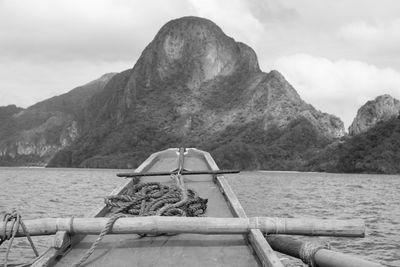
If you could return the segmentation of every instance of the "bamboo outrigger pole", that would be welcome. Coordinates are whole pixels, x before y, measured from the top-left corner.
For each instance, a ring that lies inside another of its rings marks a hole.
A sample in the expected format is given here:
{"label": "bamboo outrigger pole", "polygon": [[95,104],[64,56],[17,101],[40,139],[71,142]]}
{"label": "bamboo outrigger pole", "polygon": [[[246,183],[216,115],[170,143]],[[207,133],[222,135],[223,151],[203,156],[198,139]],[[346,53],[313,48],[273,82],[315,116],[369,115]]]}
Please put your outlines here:
{"label": "bamboo outrigger pole", "polygon": [[214,175],[225,174],[229,174],[240,173],[240,170],[188,170],[184,169],[184,159],[185,148],[180,147],[182,148],[179,149],[178,168],[172,171],[156,172],[140,172],[122,173],[118,173],[117,176],[120,177],[130,178],[148,176],[168,176],[173,174],[182,175],[204,175],[209,174]]}
{"label": "bamboo outrigger pole", "polygon": [[[231,174],[238,173],[241,171],[239,170],[219,170],[213,171],[207,170],[201,171],[203,170],[197,171],[191,171],[182,169],[180,173],[182,175],[200,175],[209,174],[213,175],[224,174]],[[167,176],[173,174],[178,174],[178,171],[172,171],[170,172],[155,172],[135,173],[136,172],[128,173],[118,173],[117,176],[120,177],[124,177],[129,178],[147,176]]]}
{"label": "bamboo outrigger pole", "polygon": [[316,266],[327,267],[383,267],[383,265],[338,252],[333,251],[322,247],[316,249],[314,253],[311,253],[311,259],[305,259],[304,256],[308,257],[307,253],[303,252],[309,247],[314,246],[312,242],[303,242],[296,239],[290,236],[278,235],[268,235],[266,238],[271,247],[276,251],[301,259],[305,262],[309,263],[310,260],[314,262],[318,265]]}
{"label": "bamboo outrigger pole", "polygon": [[[146,216],[144,217],[123,217],[118,219],[110,230],[109,234],[144,234],[177,233],[212,234],[247,234],[253,229],[258,229],[267,234],[282,234],[324,236],[364,237],[365,231],[365,226],[363,220],[332,220],[310,219],[280,218],[259,217],[245,218],[224,218],[202,217],[180,217],[158,216]],[[71,234],[99,234],[104,228],[110,218],[99,217],[95,218],[49,218],[29,220],[25,220],[25,224],[31,236],[55,234],[58,231],[65,231]],[[6,235],[12,230],[10,225],[6,225]],[[18,230],[16,236],[24,236],[23,230]],[[0,229],[4,229],[4,223],[0,221]]]}

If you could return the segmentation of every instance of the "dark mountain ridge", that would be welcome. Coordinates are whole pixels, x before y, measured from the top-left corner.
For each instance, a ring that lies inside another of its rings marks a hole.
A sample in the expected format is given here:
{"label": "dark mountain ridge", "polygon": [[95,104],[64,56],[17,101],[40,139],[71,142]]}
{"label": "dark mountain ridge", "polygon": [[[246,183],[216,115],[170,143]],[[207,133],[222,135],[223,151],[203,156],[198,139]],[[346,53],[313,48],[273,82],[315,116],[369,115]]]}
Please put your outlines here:
{"label": "dark mountain ridge", "polygon": [[[273,165],[273,162],[263,163],[264,159],[278,157],[281,166],[288,165],[300,169],[309,150],[320,149],[328,141],[344,135],[343,123],[337,117],[318,111],[303,101],[292,86],[276,70],[266,74],[260,70],[255,52],[249,47],[225,35],[219,27],[209,20],[195,17],[184,17],[170,22],[163,26],[152,41],[144,50],[133,69],[117,74],[109,81],[103,89],[91,98],[85,112],[86,117],[81,136],[70,146],[59,152],[50,162],[49,166],[115,167],[129,167],[137,165],[151,152],[168,147],[179,146],[193,146],[209,150],[217,155],[217,160],[231,154],[232,164],[243,161],[247,154],[257,158],[256,164],[238,163],[242,168],[255,168]],[[308,141],[302,148],[293,148],[284,143],[290,139]],[[239,147],[243,151],[235,156],[231,153]],[[259,138],[268,139],[265,144],[260,144]],[[275,152],[270,151],[271,146],[275,146]],[[291,153],[294,149],[298,149],[297,153]],[[253,131],[259,135],[255,138]]]}

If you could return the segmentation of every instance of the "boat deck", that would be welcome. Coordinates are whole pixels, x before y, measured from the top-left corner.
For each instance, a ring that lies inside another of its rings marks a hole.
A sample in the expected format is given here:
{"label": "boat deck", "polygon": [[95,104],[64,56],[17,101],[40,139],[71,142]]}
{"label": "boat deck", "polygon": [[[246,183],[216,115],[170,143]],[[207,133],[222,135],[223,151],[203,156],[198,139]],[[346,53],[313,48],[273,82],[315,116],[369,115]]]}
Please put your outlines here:
{"label": "boat deck", "polygon": [[[207,235],[183,234],[166,236],[144,237],[134,234],[125,234],[123,235],[107,235],[102,241],[91,256],[82,266],[203,266],[259,266],[260,264],[256,256],[243,235]],[[187,188],[193,189],[203,198],[208,198],[208,205],[205,216],[218,217],[234,217],[234,213],[230,209],[217,184],[213,182],[213,175],[191,175],[185,177],[185,184]],[[171,171],[177,168],[179,155],[175,149],[160,153],[158,157],[146,166],[140,166],[144,170],[149,172],[164,171]],[[73,248],[56,262],[56,266],[70,266],[81,258],[98,236],[87,236],[71,247]],[[212,170],[204,156],[189,149],[185,155],[184,168],[188,170]],[[155,177],[144,177],[140,180],[144,182],[155,181],[171,185],[172,181],[169,176],[157,176]]]}

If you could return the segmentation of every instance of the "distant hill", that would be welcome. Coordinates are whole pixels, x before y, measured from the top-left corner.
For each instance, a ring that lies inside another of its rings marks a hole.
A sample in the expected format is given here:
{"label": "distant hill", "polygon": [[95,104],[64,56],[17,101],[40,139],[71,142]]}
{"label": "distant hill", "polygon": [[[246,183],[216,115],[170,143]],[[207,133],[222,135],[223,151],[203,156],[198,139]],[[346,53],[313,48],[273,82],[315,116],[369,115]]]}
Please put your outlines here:
{"label": "distant hill", "polygon": [[376,97],[374,100],[369,101],[365,104],[358,110],[357,115],[349,128],[349,135],[356,135],[364,132],[374,126],[379,122],[388,120],[399,115],[400,111],[400,101],[387,94]]}
{"label": "distant hill", "polygon": [[309,159],[307,168],[316,171],[320,171],[354,173],[384,173],[389,174],[400,173],[400,106],[400,102],[389,95],[382,95],[366,103],[358,110],[357,115],[349,129],[351,134],[333,142]]}
{"label": "distant hill", "polygon": [[343,123],[339,118],[319,111],[302,100],[295,90],[277,70],[265,73],[260,70],[255,52],[246,45],[226,36],[218,26],[209,20],[195,17],[186,17],[168,22],[163,26],[152,41],[145,49],[133,68],[115,75],[102,90],[91,97],[86,107],[84,120],[79,137],[71,145],[64,148],[50,161],[49,166],[106,167],[135,167],[152,152],[169,147],[185,146],[196,147],[210,151],[222,167],[259,168],[282,169],[303,169],[308,157],[312,154],[322,149],[329,143],[344,135]]}
{"label": "distant hill", "polygon": [[369,173],[382,173],[391,174],[400,173],[400,116],[398,116],[385,121],[379,122],[373,127],[367,131],[358,135],[351,137],[346,143],[340,147],[340,151],[337,169],[342,172],[354,172],[358,173],[362,172]]}
{"label": "distant hill", "polygon": [[310,162],[310,168],[317,171],[341,172],[348,173],[370,173],[393,174],[400,173],[400,116],[381,121],[371,128],[360,134],[352,136],[334,144],[316,156]]}
{"label": "distant hill", "polygon": [[106,74],[100,78],[85,85],[76,88],[65,94],[51,98],[36,104],[26,109],[18,108],[14,106],[0,107],[0,165],[46,165],[51,158],[61,149],[71,144],[79,135],[81,131],[81,127],[85,124],[85,108],[87,107],[88,101],[92,96],[104,88],[105,85],[114,74]]}
{"label": "distant hill", "polygon": [[[14,115],[15,116],[22,111],[23,111],[23,108],[18,107],[14,105],[8,105],[10,106],[6,106],[0,107],[0,136],[5,139],[6,138],[14,134],[17,129],[17,125],[14,119]],[[0,153],[2,153],[1,149]]]}

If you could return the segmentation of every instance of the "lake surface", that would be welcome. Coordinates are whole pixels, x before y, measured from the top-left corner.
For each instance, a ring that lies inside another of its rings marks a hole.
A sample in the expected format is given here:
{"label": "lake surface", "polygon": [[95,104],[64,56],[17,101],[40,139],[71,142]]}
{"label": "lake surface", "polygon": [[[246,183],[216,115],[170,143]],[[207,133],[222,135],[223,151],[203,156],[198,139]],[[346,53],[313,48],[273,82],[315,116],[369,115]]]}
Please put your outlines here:
{"label": "lake surface", "polygon": [[[249,216],[302,217],[339,219],[364,219],[367,227],[366,238],[317,238],[329,242],[333,250],[360,256],[390,266],[400,266],[400,175],[362,175],[311,173],[277,172],[244,172],[237,175],[228,175],[227,178]],[[89,169],[55,169],[33,168],[0,168],[0,220],[5,211],[15,207],[26,219],[45,217],[83,216],[103,202],[103,197],[124,183],[124,179],[114,176],[119,170]],[[26,262],[35,257],[25,237],[14,240],[14,247],[10,255],[11,263]],[[50,237],[34,237],[34,242],[40,252],[44,252],[54,239]],[[0,265],[5,257],[6,242],[0,248]]]}

